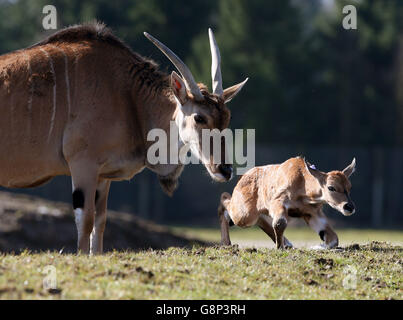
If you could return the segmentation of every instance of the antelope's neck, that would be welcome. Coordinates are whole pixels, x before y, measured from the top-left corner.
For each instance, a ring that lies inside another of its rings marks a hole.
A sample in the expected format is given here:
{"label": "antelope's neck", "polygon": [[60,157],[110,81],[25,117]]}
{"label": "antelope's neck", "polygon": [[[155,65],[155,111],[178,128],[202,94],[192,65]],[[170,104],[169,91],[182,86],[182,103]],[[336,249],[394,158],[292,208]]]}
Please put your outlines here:
{"label": "antelope's neck", "polygon": [[140,103],[139,111],[138,113],[141,119],[144,139],[147,140],[147,136],[152,129],[163,129],[167,134],[169,136],[170,121],[172,121],[174,117],[176,108],[176,102],[170,87],[167,79],[164,84],[156,88],[150,88],[147,94],[138,94],[138,96],[146,95],[146,99]]}
{"label": "antelope's neck", "polygon": [[[178,107],[177,102],[170,90],[164,90],[149,103],[145,112],[147,117],[144,135],[146,148],[146,155],[151,146],[158,142],[161,147],[167,148],[165,153],[167,157],[167,162],[150,165],[146,159],[147,167],[162,177],[169,177],[173,176],[178,177],[182,170],[183,165],[178,163],[179,156],[172,159],[171,158],[172,153],[179,155],[179,149],[182,145],[179,135],[178,126],[176,122],[176,118],[178,114]],[[156,140],[148,141],[147,137],[150,131],[156,129],[159,131],[155,131],[155,135],[150,135]],[[155,136],[160,136],[161,134],[165,135],[164,139],[155,138]],[[162,141],[166,142],[166,146]]]}

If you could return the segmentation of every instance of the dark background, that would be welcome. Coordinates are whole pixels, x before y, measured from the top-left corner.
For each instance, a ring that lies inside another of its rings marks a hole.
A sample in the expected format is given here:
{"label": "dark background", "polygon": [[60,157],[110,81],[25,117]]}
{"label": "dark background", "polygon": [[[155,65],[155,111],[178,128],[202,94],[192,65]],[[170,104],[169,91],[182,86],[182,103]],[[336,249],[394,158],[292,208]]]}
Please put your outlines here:
{"label": "dark background", "polygon": [[[166,59],[143,35],[143,31],[149,32],[165,43],[187,63],[197,80],[211,86],[210,69],[211,60],[208,41],[207,28],[213,27],[221,51],[224,88],[240,82],[247,76],[251,78],[241,92],[229,105],[232,111],[232,128],[256,128],[256,165],[280,162],[297,155],[303,155],[323,171],[342,169],[350,163],[353,157],[357,157],[357,171],[352,177],[352,197],[357,207],[356,215],[347,218],[329,209],[329,217],[341,225],[350,226],[400,228],[403,224],[402,206],[403,160],[403,1],[397,0],[334,1],[330,0],[220,0],[169,1],[165,0],[114,1],[106,0],[95,1],[63,0],[56,1],[0,0],[0,54],[31,45],[51,33],[42,29],[42,7],[47,4],[56,5],[58,15],[58,28],[96,19],[104,22],[135,51],[157,61],[166,72],[174,69]],[[144,171],[129,182],[113,183],[109,201],[109,208],[127,211],[164,224],[205,225],[217,224],[216,208],[221,191],[231,191],[239,177],[226,184],[214,183],[201,165],[189,165],[180,179],[180,187],[171,199],[163,194],[156,178],[150,171]],[[59,177],[43,187],[15,191],[39,195],[54,200],[71,201],[71,187],[69,177]],[[353,3],[358,10],[358,30],[345,30],[342,26],[342,7]]]}

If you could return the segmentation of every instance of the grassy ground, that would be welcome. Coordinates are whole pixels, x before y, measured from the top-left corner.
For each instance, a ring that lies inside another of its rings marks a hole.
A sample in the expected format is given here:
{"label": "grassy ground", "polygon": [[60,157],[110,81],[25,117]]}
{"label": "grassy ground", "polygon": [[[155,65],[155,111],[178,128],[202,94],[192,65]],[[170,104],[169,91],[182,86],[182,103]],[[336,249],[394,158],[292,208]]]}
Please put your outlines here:
{"label": "grassy ground", "polygon": [[[366,243],[372,241],[381,241],[390,242],[396,244],[403,245],[403,231],[393,230],[356,229],[336,229],[339,239],[340,245],[344,246],[354,243]],[[250,246],[256,243],[258,247],[263,246],[272,247],[272,240],[261,230],[257,227],[247,228],[243,229],[235,226],[230,228],[230,233],[231,241],[241,245],[245,243]],[[288,239],[296,246],[302,246],[320,243],[319,236],[312,230],[307,227],[301,227],[297,228],[287,228],[285,234]],[[198,238],[207,241],[216,242],[220,242],[220,232],[219,228],[193,228],[176,226],[171,228],[174,233]]]}
{"label": "grassy ground", "polygon": [[[255,248],[240,249],[236,246],[219,248],[215,247],[171,248],[167,250],[132,252],[115,252],[93,257],[69,255],[54,253],[33,254],[26,252],[19,255],[0,255],[0,299],[7,299],[254,299],[403,299],[403,247],[380,242],[373,242],[366,245],[353,245],[337,250],[318,251],[302,249],[280,251],[264,248]],[[44,270],[49,265],[56,268],[57,288],[48,290],[43,288]]]}

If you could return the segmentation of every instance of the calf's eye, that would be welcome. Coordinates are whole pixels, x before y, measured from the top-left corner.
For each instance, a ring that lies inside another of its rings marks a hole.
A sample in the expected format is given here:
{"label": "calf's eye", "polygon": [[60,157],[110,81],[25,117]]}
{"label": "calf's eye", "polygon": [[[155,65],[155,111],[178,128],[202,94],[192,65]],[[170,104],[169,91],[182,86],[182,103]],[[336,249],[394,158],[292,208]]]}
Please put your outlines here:
{"label": "calf's eye", "polygon": [[334,192],[337,190],[332,186],[329,186],[328,189],[329,191]]}

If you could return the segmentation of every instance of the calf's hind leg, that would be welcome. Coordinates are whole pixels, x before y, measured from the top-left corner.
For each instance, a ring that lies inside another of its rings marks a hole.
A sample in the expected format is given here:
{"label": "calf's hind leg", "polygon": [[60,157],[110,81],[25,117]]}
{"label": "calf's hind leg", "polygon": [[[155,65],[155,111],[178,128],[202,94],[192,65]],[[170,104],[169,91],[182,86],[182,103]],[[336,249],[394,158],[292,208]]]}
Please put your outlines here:
{"label": "calf's hind leg", "polygon": [[231,200],[231,196],[229,193],[225,192],[221,195],[220,202],[220,204],[218,208],[218,214],[220,223],[221,233],[221,245],[231,245],[230,237],[229,235],[229,231],[230,223],[234,224],[233,223],[230,219],[228,215],[227,206],[228,204]]}
{"label": "calf's hind leg", "polygon": [[277,201],[271,204],[270,205],[269,212],[272,218],[273,218],[272,224],[273,230],[274,228],[276,247],[279,249],[284,249],[284,238],[283,234],[285,229],[286,229],[287,223],[286,214],[286,210],[282,204],[281,202]]}

